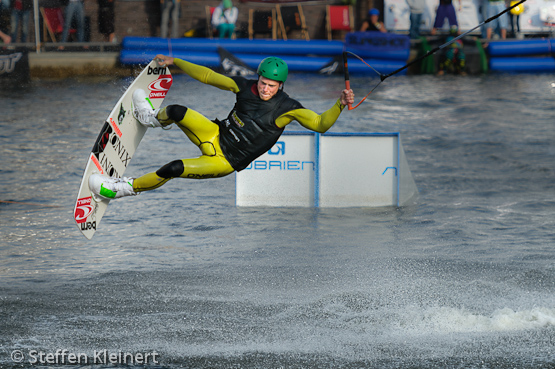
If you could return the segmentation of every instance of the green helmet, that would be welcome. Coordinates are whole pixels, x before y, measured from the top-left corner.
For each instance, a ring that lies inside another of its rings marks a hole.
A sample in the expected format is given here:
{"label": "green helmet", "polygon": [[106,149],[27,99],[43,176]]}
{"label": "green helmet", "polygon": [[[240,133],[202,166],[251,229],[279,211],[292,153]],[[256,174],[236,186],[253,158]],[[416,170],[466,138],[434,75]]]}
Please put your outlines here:
{"label": "green helmet", "polygon": [[281,82],[285,82],[287,78],[288,74],[288,67],[286,63],[281,59],[277,57],[268,57],[261,61],[258,68],[257,74],[266,78]]}

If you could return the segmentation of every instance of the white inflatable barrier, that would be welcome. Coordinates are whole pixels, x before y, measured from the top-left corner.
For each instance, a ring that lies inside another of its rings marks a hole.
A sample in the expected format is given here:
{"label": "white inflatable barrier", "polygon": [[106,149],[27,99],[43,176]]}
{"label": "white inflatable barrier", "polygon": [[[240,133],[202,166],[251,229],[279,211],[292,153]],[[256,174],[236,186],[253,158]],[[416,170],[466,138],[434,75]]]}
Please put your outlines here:
{"label": "white inflatable barrier", "polygon": [[418,193],[407,162],[401,142],[399,133],[331,133],[321,134],[306,132],[285,132],[273,148],[257,159],[248,167],[236,175],[236,206],[331,207],[361,207],[402,206],[414,200]]}

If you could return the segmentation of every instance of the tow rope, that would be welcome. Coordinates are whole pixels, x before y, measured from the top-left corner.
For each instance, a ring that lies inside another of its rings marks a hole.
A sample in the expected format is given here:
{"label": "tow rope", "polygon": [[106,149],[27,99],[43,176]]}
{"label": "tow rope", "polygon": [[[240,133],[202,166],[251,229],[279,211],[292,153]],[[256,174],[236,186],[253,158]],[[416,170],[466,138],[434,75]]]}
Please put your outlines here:
{"label": "tow rope", "polygon": [[527,0],[521,0],[512,5],[501,12],[487,19],[476,26],[447,42],[427,52],[427,53],[408,63],[404,66],[388,74],[383,74],[378,71],[356,54],[349,51],[344,51],[343,56],[345,83],[346,89],[350,90],[350,81],[348,69],[348,56],[349,54],[357,58],[370,68],[380,76],[380,80],[360,102],[353,107],[352,104],[348,104],[348,109],[352,110],[356,108],[380,85],[385,79],[406,69],[412,65],[437,52],[438,51],[443,49],[480,27],[494,20],[525,2]]}

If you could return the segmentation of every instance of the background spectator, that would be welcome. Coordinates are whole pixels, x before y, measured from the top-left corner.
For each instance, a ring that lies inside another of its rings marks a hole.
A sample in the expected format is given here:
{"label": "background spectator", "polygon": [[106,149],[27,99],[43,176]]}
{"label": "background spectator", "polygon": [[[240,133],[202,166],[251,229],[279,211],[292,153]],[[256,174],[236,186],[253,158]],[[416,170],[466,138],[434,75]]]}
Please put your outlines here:
{"label": "background spectator", "polygon": [[[457,26],[458,28],[458,24],[455,9],[452,3],[452,0],[440,0],[439,5],[436,11],[436,16],[433,27],[431,31],[431,35],[435,35],[438,28],[442,28],[445,22],[445,18],[447,18],[450,27]],[[459,12],[461,9],[461,0],[459,0]]]}
{"label": "background spectator", "polygon": [[19,25],[21,25],[21,42],[27,42],[29,31],[29,21],[31,12],[33,9],[33,0],[12,0],[11,5],[11,38],[13,42],[17,42],[17,38]]}
{"label": "background spectator", "polygon": [[9,44],[11,41],[11,37],[9,34],[9,18],[8,14],[10,5],[10,0],[0,0],[0,38],[4,44]]}
{"label": "background spectator", "polygon": [[104,34],[104,40],[108,42],[115,42],[115,0],[98,0],[98,25],[99,33]]}
{"label": "background spectator", "polygon": [[238,16],[238,10],[233,4],[231,0],[223,0],[220,5],[216,7],[213,13],[211,22],[213,26],[218,32],[219,38],[231,38],[235,30],[235,24],[237,20]]}
{"label": "background spectator", "polygon": [[420,28],[423,14],[426,8],[426,0],[406,0],[407,5],[409,6],[410,12],[410,22],[409,37],[412,39],[418,39],[420,36]]}
{"label": "background spectator", "polygon": [[61,40],[63,42],[67,42],[69,37],[69,33],[73,23],[74,18],[77,29],[77,42],[84,42],[85,33],[84,30],[85,24],[85,20],[84,5],[82,0],[69,0],[69,2],[65,9],[64,24]]}
{"label": "background spectator", "polygon": [[[506,39],[507,30],[508,26],[509,19],[507,14],[505,13],[493,20],[487,24],[487,34],[486,39],[492,39],[493,30],[499,26],[500,32],[500,36],[502,39]],[[487,13],[488,19],[500,13],[506,9],[504,0],[489,0],[488,4]]]}
{"label": "background spectator", "polygon": [[[442,75],[445,73],[450,73],[454,74],[465,75],[466,61],[465,54],[463,50],[463,41],[459,39],[443,49],[440,55],[440,59],[438,75]],[[453,40],[459,32],[457,26],[451,26],[449,35],[445,41],[447,43]]]}
{"label": "background spectator", "polygon": [[[520,15],[524,11],[524,7],[522,3],[510,10],[510,20],[512,33],[514,38],[523,38],[522,34],[520,32]],[[515,5],[518,1],[511,1],[510,6],[511,6]]]}
{"label": "background spectator", "polygon": [[361,25],[360,31],[372,31],[387,32],[387,31],[383,23],[379,21],[379,17],[380,13],[378,9],[374,8],[368,11],[367,18]]}
{"label": "background spectator", "polygon": [[170,20],[170,14],[171,16],[171,38],[176,38],[180,35],[178,34],[179,26],[179,20],[180,4],[180,0],[160,0],[161,7],[162,11],[161,20],[161,38],[168,38],[168,32]]}

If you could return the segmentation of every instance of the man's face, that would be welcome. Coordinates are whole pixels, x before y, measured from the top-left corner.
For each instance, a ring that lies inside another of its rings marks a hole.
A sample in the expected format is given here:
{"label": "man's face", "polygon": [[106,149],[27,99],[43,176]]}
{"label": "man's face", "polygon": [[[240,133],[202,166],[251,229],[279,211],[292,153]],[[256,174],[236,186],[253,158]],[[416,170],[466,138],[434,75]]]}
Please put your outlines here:
{"label": "man's face", "polygon": [[263,101],[267,101],[271,99],[278,91],[282,83],[277,81],[272,80],[262,76],[260,76],[257,85],[259,96]]}

